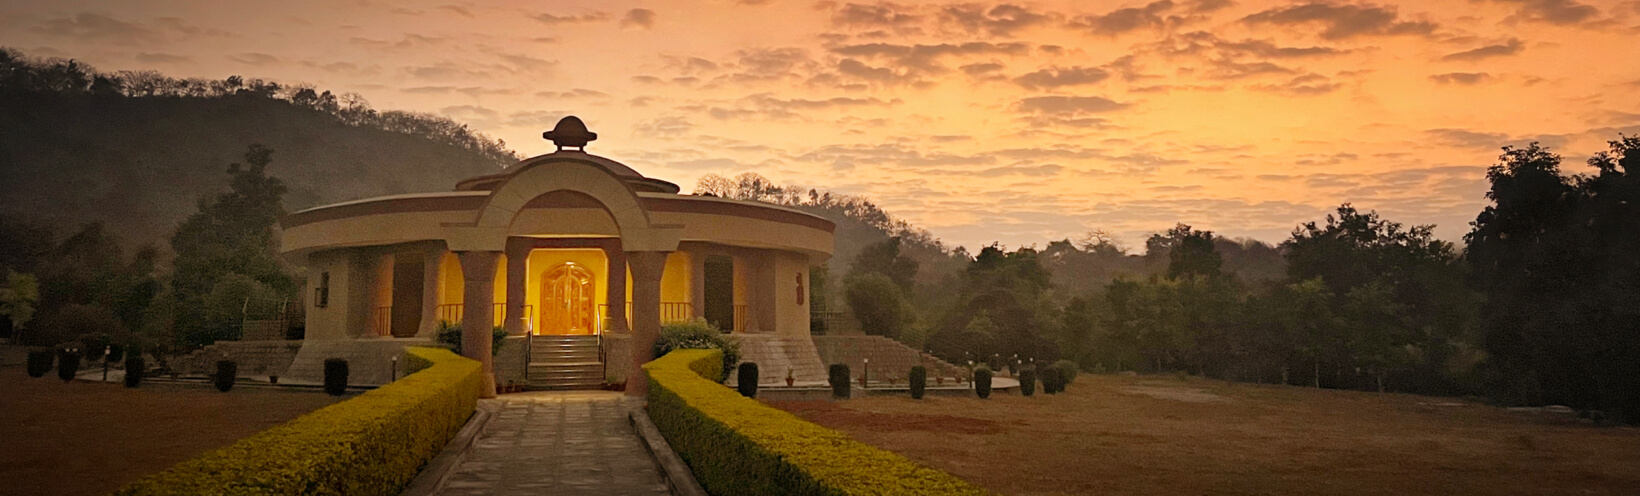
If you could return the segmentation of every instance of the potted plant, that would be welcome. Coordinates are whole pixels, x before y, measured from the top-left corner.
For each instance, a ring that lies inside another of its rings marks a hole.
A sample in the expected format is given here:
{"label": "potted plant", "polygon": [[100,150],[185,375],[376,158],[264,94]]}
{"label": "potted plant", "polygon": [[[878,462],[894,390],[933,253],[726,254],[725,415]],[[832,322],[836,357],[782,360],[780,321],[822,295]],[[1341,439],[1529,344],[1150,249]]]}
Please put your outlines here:
{"label": "potted plant", "polygon": [[269,377],[270,384],[272,384],[276,385],[278,382],[279,376],[270,374],[268,377]]}
{"label": "potted plant", "polygon": [[794,372],[792,368],[788,368],[788,373],[785,377],[785,381],[788,387],[792,387],[795,381]]}
{"label": "potted plant", "polygon": [[942,386],[943,384],[943,376],[936,376],[936,385]]}

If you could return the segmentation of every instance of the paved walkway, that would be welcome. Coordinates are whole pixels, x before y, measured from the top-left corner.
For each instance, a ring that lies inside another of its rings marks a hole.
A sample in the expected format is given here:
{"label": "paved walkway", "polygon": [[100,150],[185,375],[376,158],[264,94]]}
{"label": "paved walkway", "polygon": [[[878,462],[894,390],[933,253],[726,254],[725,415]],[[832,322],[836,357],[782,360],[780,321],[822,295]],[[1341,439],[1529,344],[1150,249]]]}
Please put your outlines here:
{"label": "paved walkway", "polygon": [[437,494],[452,496],[485,495],[669,495],[659,469],[628,422],[627,412],[640,403],[617,392],[592,392],[538,392],[511,394],[492,400],[484,400],[481,407],[497,413]]}

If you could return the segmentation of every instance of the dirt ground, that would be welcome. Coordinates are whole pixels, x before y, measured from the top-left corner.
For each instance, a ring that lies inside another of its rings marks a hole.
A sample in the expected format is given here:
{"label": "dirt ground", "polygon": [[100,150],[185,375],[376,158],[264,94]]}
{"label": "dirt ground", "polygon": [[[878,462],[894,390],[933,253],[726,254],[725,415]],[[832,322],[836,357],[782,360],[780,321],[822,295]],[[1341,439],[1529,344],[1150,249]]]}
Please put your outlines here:
{"label": "dirt ground", "polygon": [[237,387],[228,393],[217,392],[212,386],[147,383],[134,390],[119,385],[78,381],[63,383],[53,372],[42,378],[29,378],[21,366],[0,367],[0,495],[105,495],[126,483],[337,401],[325,393]]}
{"label": "dirt ground", "polygon": [[1083,375],[1063,394],[1048,396],[995,395],[990,399],[935,397],[919,400],[902,397],[857,398],[841,402],[779,402],[772,405],[1006,495],[1112,494],[1116,495],[1303,494],[1360,495],[1640,494],[1640,428],[1597,427],[1568,415],[1514,412],[1478,403],[1442,398],[1230,383],[1197,378]]}

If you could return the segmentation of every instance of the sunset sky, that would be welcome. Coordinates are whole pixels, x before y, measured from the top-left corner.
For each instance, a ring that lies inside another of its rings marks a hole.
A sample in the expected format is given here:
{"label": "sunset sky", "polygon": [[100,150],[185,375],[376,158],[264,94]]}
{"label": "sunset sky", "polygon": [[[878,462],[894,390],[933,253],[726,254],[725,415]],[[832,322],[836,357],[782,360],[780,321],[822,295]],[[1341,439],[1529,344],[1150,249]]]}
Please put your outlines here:
{"label": "sunset sky", "polygon": [[1640,134],[1640,0],[1469,0],[1391,3],[1193,0],[1143,2],[863,3],[766,0],[679,2],[430,2],[0,1],[0,44],[34,56],[77,58],[105,71],[152,69],[177,77],[220,78],[234,74],[360,94],[376,108],[434,112],[468,124],[527,156],[552,151],[539,134],[564,115],[577,114],[601,137],[587,149],[689,189],[701,175],[755,172],[780,182],[862,195],[946,241],[974,248],[995,241],[1014,248],[1106,229],[1142,249],[1141,236],[1183,222],[1228,236],[1280,241],[1301,221],[1316,220],[1344,201],[1409,224],[1438,224],[1437,235],[1457,241],[1486,201],[1484,171],[1504,145],[1540,141],[1565,154],[1571,171],[1621,132]]}

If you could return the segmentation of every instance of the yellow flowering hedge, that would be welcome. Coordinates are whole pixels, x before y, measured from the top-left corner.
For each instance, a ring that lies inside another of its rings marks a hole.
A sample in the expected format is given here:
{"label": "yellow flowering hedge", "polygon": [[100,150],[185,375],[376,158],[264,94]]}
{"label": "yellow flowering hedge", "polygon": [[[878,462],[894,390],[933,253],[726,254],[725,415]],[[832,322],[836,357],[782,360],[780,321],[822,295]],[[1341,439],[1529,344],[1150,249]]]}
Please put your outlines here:
{"label": "yellow flowering hedge", "polygon": [[704,377],[720,377],[721,359],[716,350],[677,350],[642,366],[649,378],[648,412],[657,427],[689,466],[704,489],[715,495],[980,495],[989,493],[941,471],[921,466],[899,455],[854,441],[842,433],[813,424],[778,409],[771,408]]}
{"label": "yellow flowering hedge", "polygon": [[407,349],[410,363],[425,362],[429,366],[392,383],[310,413],[128,485],[113,493],[118,496],[185,495],[390,495],[398,494],[462,427],[474,410],[482,386],[480,362],[460,357],[445,349],[415,347]]}

